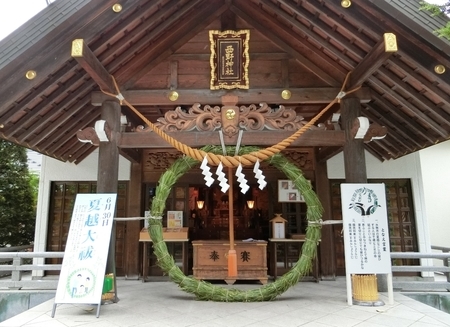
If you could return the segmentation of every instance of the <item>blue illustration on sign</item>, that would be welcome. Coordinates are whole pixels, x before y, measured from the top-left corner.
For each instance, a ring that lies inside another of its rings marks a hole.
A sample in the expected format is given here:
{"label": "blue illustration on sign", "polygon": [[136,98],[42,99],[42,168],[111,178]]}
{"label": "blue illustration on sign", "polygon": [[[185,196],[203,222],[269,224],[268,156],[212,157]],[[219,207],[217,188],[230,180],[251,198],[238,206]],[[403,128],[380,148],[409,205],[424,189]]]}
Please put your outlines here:
{"label": "blue illustration on sign", "polygon": [[95,281],[95,276],[92,271],[86,268],[82,268],[74,271],[69,275],[68,281],[66,286],[69,294],[72,298],[81,298],[87,295],[94,289]]}

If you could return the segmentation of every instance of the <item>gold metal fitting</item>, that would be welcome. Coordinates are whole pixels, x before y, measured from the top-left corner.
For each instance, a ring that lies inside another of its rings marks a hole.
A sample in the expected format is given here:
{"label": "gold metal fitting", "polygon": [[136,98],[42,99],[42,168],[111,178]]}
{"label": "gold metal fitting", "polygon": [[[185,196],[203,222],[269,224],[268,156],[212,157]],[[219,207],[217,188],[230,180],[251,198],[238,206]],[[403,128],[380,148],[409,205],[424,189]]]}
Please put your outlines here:
{"label": "gold metal fitting", "polygon": [[440,64],[438,66],[437,64],[434,68],[435,73],[440,74],[441,74],[445,73],[446,69],[444,65]]}
{"label": "gold metal fitting", "polygon": [[384,36],[385,48],[385,52],[396,52],[398,51],[398,47],[397,42],[396,35],[392,33],[385,33]]}
{"label": "gold metal fitting", "polygon": [[25,75],[27,79],[31,80],[35,78],[37,75],[36,71],[32,70],[28,70],[30,71],[27,71]]}
{"label": "gold metal fitting", "polygon": [[236,115],[236,113],[234,109],[229,109],[227,110],[225,115],[228,120],[232,120]]}
{"label": "gold metal fitting", "polygon": [[171,91],[168,96],[169,100],[171,101],[175,101],[177,100],[179,96],[178,92],[174,91]]}
{"label": "gold metal fitting", "polygon": [[112,10],[117,13],[121,12],[123,8],[122,5],[121,5],[117,3],[118,4],[115,4],[112,6]]}
{"label": "gold metal fitting", "polygon": [[291,95],[291,91],[287,90],[283,90],[281,93],[281,97],[286,100],[290,99],[292,94]]}
{"label": "gold metal fitting", "polygon": [[349,8],[351,5],[351,1],[349,0],[342,0],[341,2],[341,6],[345,8]]}
{"label": "gold metal fitting", "polygon": [[3,129],[4,128],[4,124],[0,124],[0,129]]}

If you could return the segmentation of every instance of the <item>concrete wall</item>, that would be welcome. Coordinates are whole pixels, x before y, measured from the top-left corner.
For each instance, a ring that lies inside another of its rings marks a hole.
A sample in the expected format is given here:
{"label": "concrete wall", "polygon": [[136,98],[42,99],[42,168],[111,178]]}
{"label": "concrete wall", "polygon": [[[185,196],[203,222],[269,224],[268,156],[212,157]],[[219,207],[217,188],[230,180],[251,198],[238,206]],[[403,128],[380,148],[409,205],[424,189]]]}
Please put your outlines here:
{"label": "concrete wall", "polygon": [[32,308],[42,303],[51,299],[55,296],[55,291],[47,291],[43,290],[33,291],[19,290],[21,291],[2,291],[0,294],[0,323],[6,320]]}
{"label": "concrete wall", "polygon": [[450,247],[450,239],[449,235],[450,227],[450,212],[449,208],[450,198],[450,141],[445,142],[420,151],[420,159],[422,170],[424,199],[426,204],[426,216],[428,219],[431,241],[431,245]]}

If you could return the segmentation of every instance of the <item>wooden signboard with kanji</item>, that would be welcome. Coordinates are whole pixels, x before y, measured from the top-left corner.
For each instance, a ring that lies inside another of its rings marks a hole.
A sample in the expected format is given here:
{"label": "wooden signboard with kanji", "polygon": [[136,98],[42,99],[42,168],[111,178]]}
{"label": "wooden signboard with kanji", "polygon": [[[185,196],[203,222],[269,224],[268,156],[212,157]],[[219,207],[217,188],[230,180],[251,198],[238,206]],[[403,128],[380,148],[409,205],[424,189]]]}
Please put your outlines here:
{"label": "wooden signboard with kanji", "polygon": [[248,75],[249,57],[249,46],[250,30],[231,31],[231,30],[220,32],[222,31],[211,30],[209,32],[211,51],[210,63],[211,67],[211,78],[210,89],[214,90],[221,89],[249,89],[249,79]]}

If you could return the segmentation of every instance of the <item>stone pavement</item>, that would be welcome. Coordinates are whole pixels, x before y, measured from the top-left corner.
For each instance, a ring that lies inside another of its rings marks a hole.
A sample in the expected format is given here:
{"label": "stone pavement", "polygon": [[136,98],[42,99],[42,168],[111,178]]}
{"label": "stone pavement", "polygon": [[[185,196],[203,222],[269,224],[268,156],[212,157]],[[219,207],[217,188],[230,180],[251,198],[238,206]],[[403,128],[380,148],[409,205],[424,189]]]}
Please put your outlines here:
{"label": "stone pavement", "polygon": [[[390,326],[397,327],[408,326],[417,327],[450,326],[450,315],[414,300],[396,291],[393,305],[388,305],[387,294],[381,293],[379,298],[387,304],[378,307],[352,306],[347,305],[345,278],[339,278],[335,281],[301,282],[290,289],[276,300],[269,302],[243,303],[226,303],[195,300],[194,296],[183,292],[173,282],[157,280],[144,283],[137,280],[117,279],[119,302],[101,305],[100,317],[96,319],[96,306],[65,304],[58,305],[55,317],[51,318],[53,300],[48,301],[10,319],[0,323],[0,327],[66,327],[82,326],[97,327],[133,326],[146,327],[176,327],[181,326],[204,327],[291,327],[358,326],[371,327]],[[259,288],[259,284],[237,284],[231,287],[246,289]]]}

